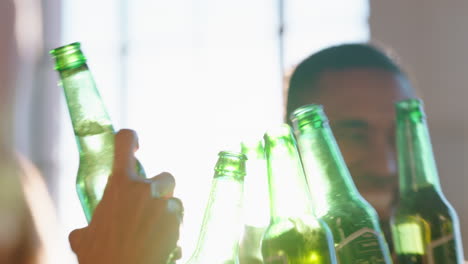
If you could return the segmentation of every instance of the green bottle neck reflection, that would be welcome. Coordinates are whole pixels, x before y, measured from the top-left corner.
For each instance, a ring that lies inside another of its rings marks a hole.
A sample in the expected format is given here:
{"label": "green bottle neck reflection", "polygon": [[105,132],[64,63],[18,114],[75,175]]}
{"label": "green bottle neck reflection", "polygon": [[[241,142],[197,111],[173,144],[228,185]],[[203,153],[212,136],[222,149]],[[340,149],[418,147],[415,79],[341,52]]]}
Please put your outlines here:
{"label": "green bottle neck reflection", "polygon": [[61,85],[63,87],[68,107],[74,130],[76,136],[80,137],[94,135],[109,131],[109,127],[113,131],[112,123],[98,91],[93,77],[86,63],[86,59],[81,50],[79,42],[68,45],[52,50],[51,53],[55,60],[57,69],[60,75]]}
{"label": "green bottle neck reflection", "polygon": [[396,104],[397,123],[397,134],[396,132],[400,183],[400,192],[403,196],[404,193],[417,191],[423,188],[432,187],[439,193],[441,190],[438,176],[428,129],[426,124],[424,111],[421,101],[416,99],[410,99],[401,101]]}
{"label": "green bottle neck reflection", "polygon": [[206,207],[197,245],[196,249],[188,263],[193,264],[197,263],[201,264],[208,263],[218,264],[225,263],[234,263],[237,257],[239,236],[240,236],[242,226],[241,213],[243,189],[243,184],[245,173],[245,162],[246,158],[243,154],[230,152],[220,152],[218,161],[215,167],[215,172],[211,188],[209,199]]}
{"label": "green bottle neck reflection", "polygon": [[294,126],[294,130],[297,138],[303,164],[308,183],[311,190],[312,198],[318,216],[322,215],[330,210],[330,206],[340,201],[347,201],[360,196],[350,175],[328,123],[328,120],[323,111],[322,106],[318,105],[306,105],[295,110],[291,116],[291,120]]}
{"label": "green bottle neck reflection", "polygon": [[263,140],[257,140],[259,141],[251,142],[241,142],[241,152],[245,155],[246,155],[249,161],[252,158],[258,160],[265,160],[265,153],[263,144]]}
{"label": "green bottle neck reflection", "polygon": [[[114,152],[114,129],[103,102],[100,96],[93,77],[86,63],[86,59],[81,50],[79,43],[74,43],[55,49],[50,52],[56,63],[55,68],[59,73],[61,81],[60,84],[63,88],[78,147],[80,158],[80,162],[76,182],[77,192],[82,206],[88,221],[91,221],[92,215],[103,194],[107,180],[111,172]],[[137,172],[140,177],[145,177],[145,173],[141,164],[137,161]]]}
{"label": "green bottle neck reflection", "polygon": [[265,143],[265,152],[267,159],[268,177],[269,181],[270,205],[270,212],[273,222],[275,218],[295,217],[300,217],[306,215],[312,215],[313,213],[310,194],[307,185],[296,144],[289,125],[284,125],[275,130],[271,130],[266,133],[264,137]]}
{"label": "green bottle neck reflection", "polygon": [[247,177],[244,183],[244,225],[260,228],[265,228],[268,226],[270,218],[268,182],[266,160],[263,139],[252,142],[244,141],[241,144],[241,151],[248,159],[246,163]]}

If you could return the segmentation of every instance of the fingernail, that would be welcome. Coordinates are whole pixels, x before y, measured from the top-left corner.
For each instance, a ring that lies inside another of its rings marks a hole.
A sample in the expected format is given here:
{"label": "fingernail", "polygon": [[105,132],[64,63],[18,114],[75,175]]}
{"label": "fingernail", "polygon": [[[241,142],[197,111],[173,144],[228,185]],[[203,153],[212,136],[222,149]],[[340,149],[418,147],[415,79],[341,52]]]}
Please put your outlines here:
{"label": "fingernail", "polygon": [[155,198],[169,198],[173,195],[173,191],[175,186],[175,184],[173,176],[167,173],[161,173],[161,174],[157,176],[150,180],[151,182],[151,188],[152,196]]}
{"label": "fingernail", "polygon": [[172,194],[172,193],[165,183],[160,181],[153,181],[155,182],[151,182],[151,193],[153,198],[167,198],[173,195]]}

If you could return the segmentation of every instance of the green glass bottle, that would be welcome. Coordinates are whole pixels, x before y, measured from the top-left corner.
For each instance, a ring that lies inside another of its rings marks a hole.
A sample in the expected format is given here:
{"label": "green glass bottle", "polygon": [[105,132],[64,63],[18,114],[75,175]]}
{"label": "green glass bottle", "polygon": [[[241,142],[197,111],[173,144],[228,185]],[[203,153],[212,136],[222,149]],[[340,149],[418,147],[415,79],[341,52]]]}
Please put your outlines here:
{"label": "green glass bottle", "polygon": [[396,131],[399,172],[400,192],[398,204],[391,217],[391,229],[399,264],[460,264],[464,263],[459,221],[455,211],[445,197],[440,186],[436,165],[434,158],[428,129],[426,124],[422,101],[415,99],[408,99],[396,103],[397,127]]}
{"label": "green glass bottle", "polygon": [[186,264],[231,264],[238,263],[238,253],[239,239],[242,227],[242,202],[244,178],[246,173],[245,168],[246,156],[240,153],[221,151],[216,165],[210,193],[199,235],[197,246],[193,254]]}
{"label": "green glass bottle", "polygon": [[[76,183],[77,192],[83,209],[88,222],[91,220],[94,210],[101,199],[109,176],[111,172],[112,168],[114,149],[114,129],[109,116],[97,89],[92,75],[86,63],[86,59],[81,49],[80,43],[73,43],[55,49],[50,52],[55,60],[55,68],[58,72],[60,77],[60,83],[63,88],[79,152],[79,166]],[[144,172],[142,166],[138,164],[138,171],[139,175],[144,176]]]}
{"label": "green glass bottle", "polygon": [[268,170],[268,176],[270,199],[270,223],[264,235],[262,242],[262,253],[265,264],[336,264],[336,259],[332,234],[324,222],[317,219],[313,213],[311,199],[295,142],[291,129],[288,125],[283,125],[277,130],[270,130],[264,136]]}
{"label": "green glass bottle", "polygon": [[239,250],[239,256],[240,264],[263,264],[263,259],[261,249],[261,242],[264,232],[268,226],[270,218],[269,209],[268,182],[267,169],[263,143],[263,139],[254,141],[243,141],[241,144],[242,153],[247,156],[246,169],[247,176],[244,183],[244,200],[243,204],[244,226],[243,234],[241,238]]}
{"label": "green glass bottle", "polygon": [[392,263],[387,243],[380,228],[377,214],[373,207],[360,195],[349,173],[328,123],[328,120],[324,113],[321,105],[306,105],[295,110],[290,117],[293,124],[303,165],[312,197],[315,212],[318,217],[324,220],[332,231],[339,264],[350,264],[367,263],[371,264],[384,263]]}

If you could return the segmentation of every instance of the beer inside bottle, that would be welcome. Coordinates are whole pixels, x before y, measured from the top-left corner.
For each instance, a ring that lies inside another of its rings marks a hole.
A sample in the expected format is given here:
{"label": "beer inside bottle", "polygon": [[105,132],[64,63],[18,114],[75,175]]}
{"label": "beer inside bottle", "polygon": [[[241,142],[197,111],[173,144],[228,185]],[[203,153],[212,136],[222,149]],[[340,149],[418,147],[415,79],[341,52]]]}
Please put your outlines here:
{"label": "beer inside bottle", "polygon": [[[76,182],[76,187],[80,201],[88,222],[91,220],[94,210],[101,199],[109,176],[111,174],[114,152],[114,129],[112,123],[95,84],[94,79],[86,63],[86,58],[82,52],[80,43],[73,43],[68,45],[55,49],[50,52],[55,60],[55,69],[59,72],[60,78],[60,84],[63,88],[78,148],[80,161]],[[144,172],[142,167],[137,161],[137,166],[138,174],[144,177]]]}
{"label": "beer inside bottle", "polygon": [[322,221],[317,219],[313,213],[311,200],[294,138],[290,127],[286,124],[275,130],[271,130],[264,135],[268,172],[268,179],[270,198],[270,224],[265,232],[262,242],[262,253],[265,264],[337,264],[332,235],[326,224]]}
{"label": "beer inside bottle", "polygon": [[400,192],[398,205],[391,218],[392,235],[399,264],[460,264],[464,262],[458,217],[455,211],[442,193],[432,149],[430,138],[421,101],[417,99],[408,99],[396,103],[397,127],[397,143],[399,174]]}
{"label": "beer inside bottle", "polygon": [[196,248],[193,254],[186,264],[238,264],[238,245],[242,227],[242,200],[246,157],[240,153],[223,151],[219,153],[219,157],[215,168],[215,172],[207,205],[205,210]]}
{"label": "beer inside bottle", "polygon": [[340,152],[334,137],[328,124],[328,120],[323,111],[322,106],[318,105],[307,105],[297,109],[292,113],[291,118],[296,136],[301,157],[311,194],[315,212],[318,217],[324,220],[332,231],[339,263],[354,264],[367,263],[371,264],[384,263],[392,263],[388,247],[380,227],[377,214],[373,207],[362,197],[355,186]]}

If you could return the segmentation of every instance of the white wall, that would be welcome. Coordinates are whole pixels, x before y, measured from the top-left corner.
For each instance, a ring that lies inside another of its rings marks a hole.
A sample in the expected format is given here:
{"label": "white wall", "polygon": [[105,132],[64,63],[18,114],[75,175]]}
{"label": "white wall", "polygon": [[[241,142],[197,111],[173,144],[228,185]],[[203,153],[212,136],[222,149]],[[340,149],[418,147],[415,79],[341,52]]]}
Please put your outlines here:
{"label": "white wall", "polygon": [[372,0],[371,5],[371,12],[370,23],[372,39],[389,47],[398,55],[414,80],[416,86],[425,102],[432,139],[440,176],[445,195],[455,208],[459,214],[464,241],[465,256],[468,256],[468,230],[465,226],[468,222],[468,182],[466,173],[468,169],[468,137],[467,132],[468,90],[468,33],[466,29],[468,24],[468,1],[462,0],[402,0],[382,1]]}

